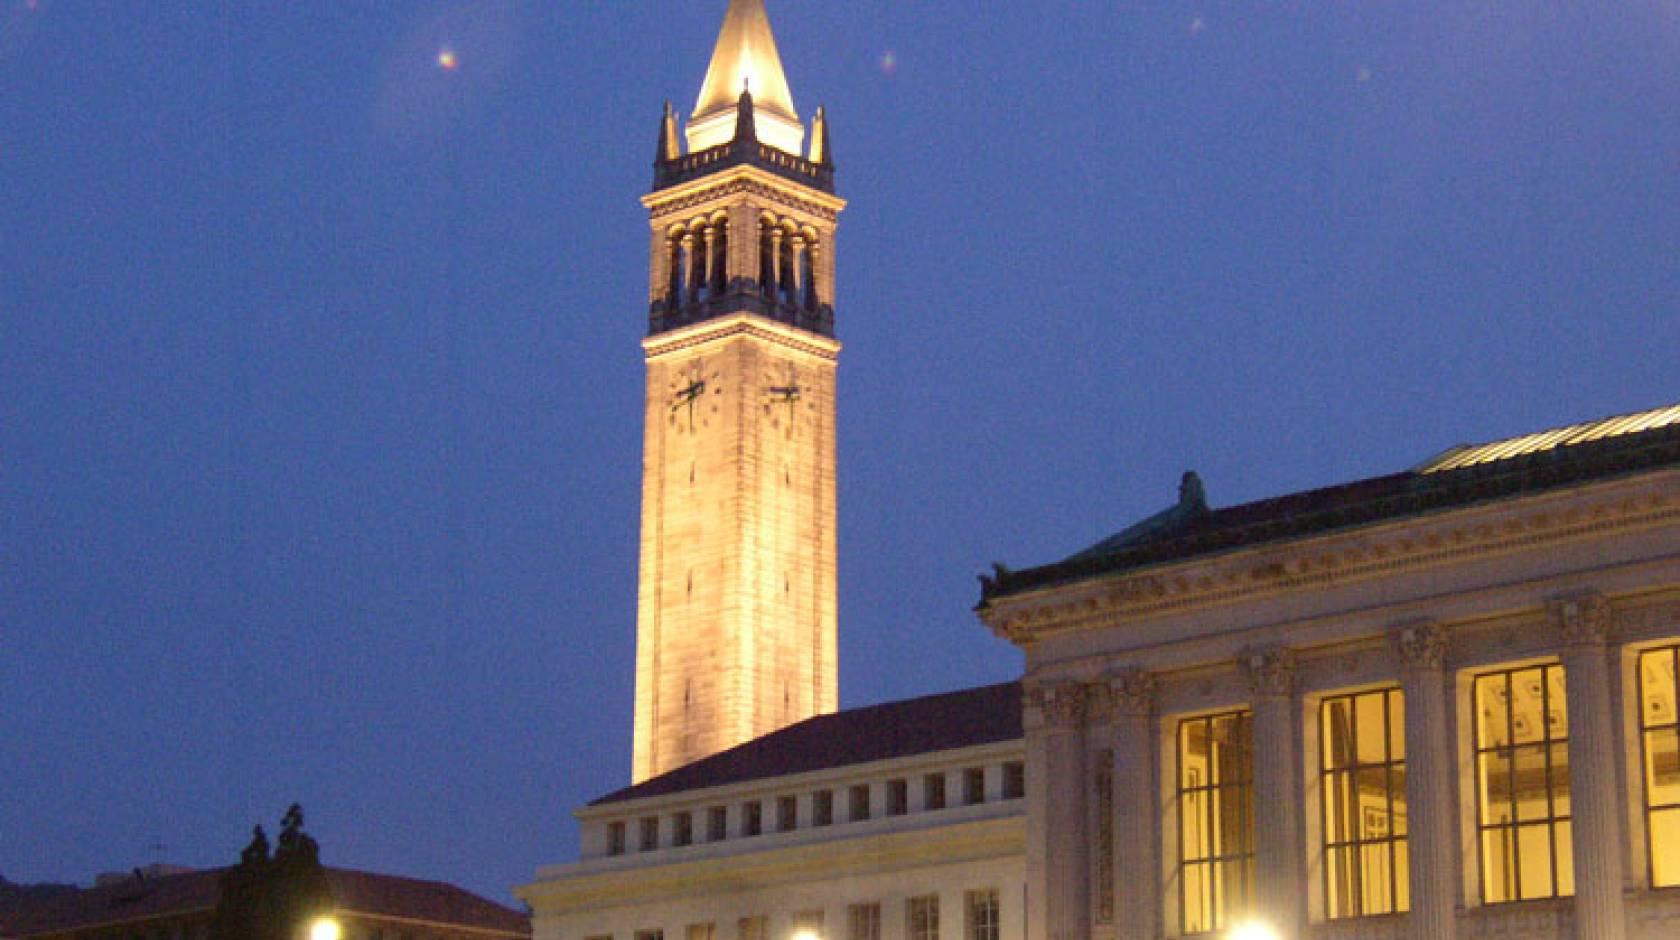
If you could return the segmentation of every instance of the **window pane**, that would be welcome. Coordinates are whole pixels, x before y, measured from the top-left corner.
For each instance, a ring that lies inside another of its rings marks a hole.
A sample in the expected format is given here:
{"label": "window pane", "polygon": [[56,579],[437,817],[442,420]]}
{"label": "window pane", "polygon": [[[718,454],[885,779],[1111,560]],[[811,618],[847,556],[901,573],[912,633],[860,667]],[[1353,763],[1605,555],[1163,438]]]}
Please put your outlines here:
{"label": "window pane", "polygon": [[1405,733],[1406,725],[1403,693],[1399,690],[1389,692],[1388,701],[1390,728],[1390,738],[1391,758],[1395,760],[1406,760]]}
{"label": "window pane", "polygon": [[1509,744],[1508,722],[1508,678],[1505,673],[1477,677],[1476,683],[1477,735],[1477,747],[1483,749]]}
{"label": "window pane", "polygon": [[1185,933],[1196,933],[1205,932],[1212,929],[1211,896],[1211,865],[1196,863],[1184,866],[1182,873],[1183,928]]}
{"label": "window pane", "polygon": [[1551,737],[1559,740],[1567,738],[1569,729],[1566,702],[1566,677],[1562,666],[1555,665],[1546,668],[1546,674],[1548,683],[1550,730]]}
{"label": "window pane", "polygon": [[1515,858],[1512,848],[1514,830],[1507,828],[1483,830],[1481,838],[1484,900],[1489,904],[1516,901],[1515,884]]}
{"label": "window pane", "polygon": [[1511,769],[1509,757],[1504,751],[1478,755],[1478,785],[1480,790],[1481,824],[1488,825],[1509,822],[1511,815]]}
{"label": "window pane", "polygon": [[1565,817],[1571,815],[1571,782],[1567,744],[1552,744],[1550,748],[1550,781],[1554,817]]}
{"label": "window pane", "polygon": [[1680,885],[1680,809],[1658,810],[1650,813],[1650,830],[1653,886],[1666,887]]}
{"label": "window pane", "polygon": [[1356,730],[1357,759],[1360,764],[1380,764],[1387,760],[1387,751],[1384,696],[1379,693],[1355,696],[1356,710]]}
{"label": "window pane", "polygon": [[1394,845],[1396,911],[1404,911],[1409,910],[1409,844],[1405,841],[1396,841]]}
{"label": "window pane", "polygon": [[1388,816],[1387,768],[1375,767],[1357,771],[1358,816],[1357,821],[1360,840],[1368,840],[1389,837],[1392,828]]}
{"label": "window pane", "polygon": [[1353,710],[1351,700],[1345,697],[1328,700],[1322,710],[1322,742],[1321,768],[1327,770],[1349,767],[1353,752]]}
{"label": "window pane", "polygon": [[1671,647],[1644,653],[1640,658],[1642,702],[1641,718],[1643,727],[1648,728],[1676,723],[1676,696],[1675,649]]}
{"label": "window pane", "polygon": [[1405,837],[1408,833],[1407,820],[1406,769],[1403,764],[1391,767],[1391,788],[1393,804],[1393,815],[1391,820],[1395,836]]}
{"label": "window pane", "polygon": [[1358,915],[1358,911],[1352,902],[1357,889],[1353,853],[1355,849],[1340,847],[1333,847],[1326,850],[1326,860],[1328,880],[1327,897],[1327,915],[1332,919]]}
{"label": "window pane", "polygon": [[1519,897],[1524,900],[1553,897],[1554,888],[1552,869],[1552,852],[1553,848],[1550,824],[1542,824],[1522,826],[1516,829],[1519,873]]}
{"label": "window pane", "polygon": [[1185,859],[1203,859],[1211,855],[1206,826],[1207,814],[1206,791],[1189,791],[1182,795],[1180,807],[1181,829],[1181,857]]}
{"label": "window pane", "polygon": [[1343,771],[1326,775],[1325,797],[1326,833],[1327,842],[1344,843],[1354,840],[1357,829],[1358,799],[1353,785],[1354,779],[1351,772]]}
{"label": "window pane", "polygon": [[1574,894],[1574,874],[1572,846],[1572,823],[1566,820],[1557,823],[1555,828],[1557,879],[1557,896],[1570,896]]}
{"label": "window pane", "polygon": [[1361,898],[1361,912],[1368,915],[1393,912],[1390,879],[1392,873],[1390,843],[1376,843],[1363,846],[1360,851],[1362,891]]}
{"label": "window pane", "polygon": [[1680,805],[1680,729],[1668,728],[1645,733],[1645,771],[1648,805],[1655,806]]}
{"label": "window pane", "polygon": [[1545,739],[1546,724],[1543,719],[1546,690],[1544,682],[1544,669],[1520,670],[1512,675],[1511,729],[1512,743],[1519,744],[1537,743]]}
{"label": "window pane", "polygon": [[1516,792],[1516,812],[1518,821],[1535,821],[1548,819],[1551,814],[1547,791],[1547,773],[1545,748],[1540,745],[1512,749],[1512,779]]}

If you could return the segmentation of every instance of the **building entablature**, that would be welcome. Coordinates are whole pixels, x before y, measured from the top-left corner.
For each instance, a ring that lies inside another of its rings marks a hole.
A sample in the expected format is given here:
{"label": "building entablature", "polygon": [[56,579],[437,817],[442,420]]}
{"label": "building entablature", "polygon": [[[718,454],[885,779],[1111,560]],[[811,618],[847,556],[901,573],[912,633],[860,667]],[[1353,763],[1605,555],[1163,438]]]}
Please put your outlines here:
{"label": "building entablature", "polygon": [[[1098,652],[1090,643],[1093,630],[1103,633],[1102,653],[1134,651],[1144,659],[1167,664],[1183,661],[1171,651],[1183,640],[1205,654],[1210,643],[1238,647],[1304,633],[1321,624],[1326,638],[1345,638],[1350,621],[1378,633],[1388,621],[1405,616],[1472,617],[1496,613],[1502,605],[1528,606],[1582,578],[1612,592],[1619,577],[1631,586],[1649,583],[1641,568],[1674,560],[1675,550],[1661,530],[1680,519],[1680,467],[1566,489],[1175,562],[1011,594],[984,602],[978,614],[992,630],[1024,647],[1033,665],[1084,658]],[[1543,580],[1545,587],[1522,588]]]}

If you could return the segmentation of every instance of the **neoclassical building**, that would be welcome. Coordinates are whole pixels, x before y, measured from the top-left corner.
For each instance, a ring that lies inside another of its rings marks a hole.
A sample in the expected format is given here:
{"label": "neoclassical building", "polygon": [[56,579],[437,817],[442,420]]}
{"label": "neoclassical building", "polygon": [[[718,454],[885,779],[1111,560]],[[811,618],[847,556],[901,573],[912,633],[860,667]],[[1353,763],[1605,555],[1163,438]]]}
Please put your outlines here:
{"label": "neoclassical building", "polygon": [[983,577],[979,619],[1025,651],[1024,681],[836,712],[835,287],[839,197],[823,109],[806,126],[794,104],[761,0],[731,0],[696,108],[685,125],[665,106],[648,208],[651,236],[633,774],[629,786],[580,809],[581,858],[541,869],[517,894],[531,906],[536,940],[1147,940],[1194,937],[1645,939],[1680,937],[1680,416],[1677,406],[1451,451],[1386,476],[1216,510],[1191,474],[1171,507],[1061,562]]}
{"label": "neoclassical building", "polygon": [[1287,937],[1575,937],[1584,940],[1680,937],[1680,759],[1675,670],[1680,657],[1680,406],[1448,451],[1402,473],[1216,510],[1190,475],[1175,506],[1061,562],[984,578],[980,619],[1025,650],[1029,938],[1214,936],[1256,921]]}

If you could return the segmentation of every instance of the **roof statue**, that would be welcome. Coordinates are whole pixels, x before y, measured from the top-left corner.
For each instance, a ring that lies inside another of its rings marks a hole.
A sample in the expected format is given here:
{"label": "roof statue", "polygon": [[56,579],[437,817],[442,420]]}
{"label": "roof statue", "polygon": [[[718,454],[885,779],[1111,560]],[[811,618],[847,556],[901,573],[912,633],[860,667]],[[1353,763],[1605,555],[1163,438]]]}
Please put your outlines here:
{"label": "roof statue", "polygon": [[785,152],[800,155],[805,134],[788,86],[763,0],[731,0],[722,26],[694,113],[686,128],[690,153],[730,142],[734,135],[736,110],[741,93],[750,91],[754,100],[760,140]]}

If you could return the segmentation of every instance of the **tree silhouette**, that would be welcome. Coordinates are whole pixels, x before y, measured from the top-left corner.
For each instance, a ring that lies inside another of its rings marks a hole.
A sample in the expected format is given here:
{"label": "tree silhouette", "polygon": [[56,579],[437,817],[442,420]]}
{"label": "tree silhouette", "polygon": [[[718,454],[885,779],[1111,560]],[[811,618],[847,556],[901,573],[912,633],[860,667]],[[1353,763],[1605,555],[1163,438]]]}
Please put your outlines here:
{"label": "tree silhouette", "polygon": [[301,807],[294,803],[283,816],[278,843],[271,857],[267,836],[260,824],[254,828],[252,840],[242,852],[239,864],[226,870],[221,879],[219,903],[211,927],[211,940],[301,940],[311,920],[330,912],[335,905],[325,870],[320,864],[318,842],[303,832],[304,817]]}

